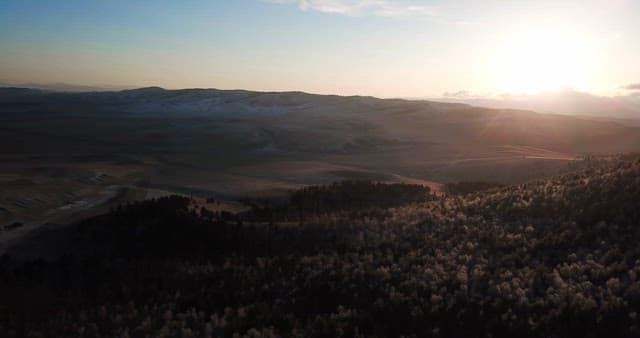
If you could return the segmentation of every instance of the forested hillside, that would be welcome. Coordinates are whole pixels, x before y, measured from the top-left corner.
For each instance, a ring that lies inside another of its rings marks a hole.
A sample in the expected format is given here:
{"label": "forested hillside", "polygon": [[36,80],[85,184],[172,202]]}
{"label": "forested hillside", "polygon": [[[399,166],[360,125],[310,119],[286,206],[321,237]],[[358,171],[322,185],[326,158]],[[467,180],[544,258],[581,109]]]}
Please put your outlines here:
{"label": "forested hillside", "polygon": [[[97,337],[130,336],[226,336],[395,337],[636,337],[640,335],[640,203],[640,158],[633,156],[589,160],[581,169],[559,176],[512,186],[487,186],[487,190],[437,195],[412,185],[380,186],[370,182],[308,188],[293,194],[289,205],[270,208],[262,207],[237,215],[219,214],[195,207],[189,199],[176,196],[122,206],[105,215],[89,219],[69,228],[64,257],[24,262],[5,255],[0,261],[0,331],[9,336],[74,336]],[[381,207],[389,194],[397,196],[394,207]]]}

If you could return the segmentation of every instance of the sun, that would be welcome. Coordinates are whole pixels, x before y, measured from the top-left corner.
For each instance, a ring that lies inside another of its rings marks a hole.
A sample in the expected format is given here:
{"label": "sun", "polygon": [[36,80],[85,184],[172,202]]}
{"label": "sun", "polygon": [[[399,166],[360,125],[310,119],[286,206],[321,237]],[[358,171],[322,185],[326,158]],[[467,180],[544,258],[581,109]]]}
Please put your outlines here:
{"label": "sun", "polygon": [[564,88],[584,89],[589,78],[589,59],[591,54],[588,49],[584,39],[579,35],[557,30],[538,30],[511,33],[507,35],[499,45],[493,58],[492,75],[497,89],[502,92],[527,94]]}

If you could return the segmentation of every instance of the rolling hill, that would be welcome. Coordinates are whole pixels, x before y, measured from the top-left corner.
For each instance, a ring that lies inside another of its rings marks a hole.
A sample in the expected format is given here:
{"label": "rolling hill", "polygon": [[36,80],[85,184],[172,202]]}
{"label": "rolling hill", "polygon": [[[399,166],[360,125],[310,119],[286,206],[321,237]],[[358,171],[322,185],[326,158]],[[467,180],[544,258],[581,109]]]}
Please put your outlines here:
{"label": "rolling hill", "polygon": [[87,209],[105,210],[120,202],[176,193],[230,199],[246,196],[274,196],[311,184],[323,184],[344,179],[370,179],[393,182],[413,182],[434,187],[451,181],[486,181],[496,183],[516,183],[564,171],[586,155],[640,150],[640,129],[611,121],[519,110],[481,108],[461,104],[354,96],[348,97],[291,92],[254,92],[238,90],[195,89],[173,90],[151,87],[131,90],[104,92],[55,92],[23,88],[0,88],[0,216],[0,225],[21,222],[26,225],[16,235],[45,222],[59,222],[84,216]]}

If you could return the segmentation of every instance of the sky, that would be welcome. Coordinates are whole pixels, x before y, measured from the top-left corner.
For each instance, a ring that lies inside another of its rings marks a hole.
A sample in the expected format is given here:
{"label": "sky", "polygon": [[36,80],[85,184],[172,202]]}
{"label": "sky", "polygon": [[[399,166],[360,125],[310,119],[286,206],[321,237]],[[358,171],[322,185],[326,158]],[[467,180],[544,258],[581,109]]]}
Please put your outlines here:
{"label": "sky", "polygon": [[600,95],[622,95],[640,81],[640,1],[628,0],[537,1],[325,0],[274,0],[90,1],[0,0],[0,82],[15,84],[64,84],[112,87],[216,88],[273,91],[303,91],[315,93],[388,97],[433,97],[453,93],[473,93],[477,95],[495,95],[507,93],[531,93],[562,88],[571,88]]}

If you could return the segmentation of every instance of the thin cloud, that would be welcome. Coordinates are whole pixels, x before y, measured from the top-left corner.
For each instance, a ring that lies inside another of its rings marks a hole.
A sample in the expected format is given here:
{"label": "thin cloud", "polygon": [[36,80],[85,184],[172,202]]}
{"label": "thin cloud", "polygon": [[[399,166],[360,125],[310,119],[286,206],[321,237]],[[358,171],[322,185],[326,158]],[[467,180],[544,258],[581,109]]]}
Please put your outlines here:
{"label": "thin cloud", "polygon": [[418,4],[414,1],[388,0],[262,0],[271,3],[297,5],[301,10],[308,11],[318,11],[324,13],[331,13],[352,16],[367,16],[392,17],[432,17],[436,16],[436,12],[433,8],[423,5]]}
{"label": "thin cloud", "polygon": [[443,93],[441,96],[447,99],[460,100],[483,99],[495,98],[496,95],[489,93],[474,92],[466,90],[460,90],[458,91],[450,92],[448,91]]}
{"label": "thin cloud", "polygon": [[640,90],[640,83],[632,83],[634,84],[630,84],[623,86],[622,85],[622,89],[631,90]]}

